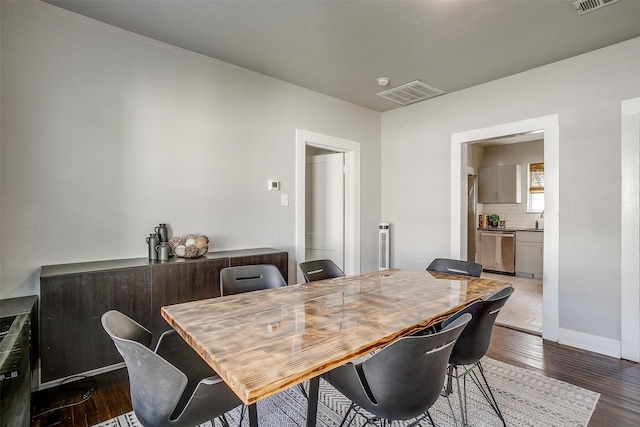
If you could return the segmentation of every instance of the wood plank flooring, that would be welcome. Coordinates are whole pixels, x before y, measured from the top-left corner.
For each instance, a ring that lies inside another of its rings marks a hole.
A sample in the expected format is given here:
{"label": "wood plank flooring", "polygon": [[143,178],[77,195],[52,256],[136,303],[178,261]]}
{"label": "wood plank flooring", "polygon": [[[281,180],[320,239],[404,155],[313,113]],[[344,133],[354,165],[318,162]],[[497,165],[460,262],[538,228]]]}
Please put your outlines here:
{"label": "wood plank flooring", "polygon": [[517,331],[496,325],[487,356],[507,363],[541,373],[548,377],[555,378],[602,394],[589,424],[590,427],[609,426],[613,427],[632,426],[640,426],[640,364],[610,357],[545,341],[538,336]]}
{"label": "wood plank flooring", "polygon": [[[487,354],[491,358],[524,368],[601,393],[600,398],[588,427],[612,426],[611,427],[640,426],[640,364],[621,360],[543,341],[540,337],[499,326],[495,326],[490,348]],[[122,369],[95,377],[97,383],[92,397],[83,403],[62,409],[55,408],[81,399],[84,392],[83,388],[62,390],[54,388],[35,393],[34,398],[34,416],[33,427],[61,426],[88,427],[132,410],[130,400],[126,370]],[[40,417],[36,415],[51,410],[52,411]],[[80,386],[91,386],[85,380]]]}

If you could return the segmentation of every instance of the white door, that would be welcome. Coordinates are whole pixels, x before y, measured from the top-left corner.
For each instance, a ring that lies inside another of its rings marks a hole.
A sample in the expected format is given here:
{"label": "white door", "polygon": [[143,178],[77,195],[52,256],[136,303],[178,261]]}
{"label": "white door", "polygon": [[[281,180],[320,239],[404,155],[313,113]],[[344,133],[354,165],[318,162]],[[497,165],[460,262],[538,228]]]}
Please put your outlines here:
{"label": "white door", "polygon": [[305,260],[331,259],[344,271],[344,153],[335,153],[333,154],[325,154],[308,157],[306,161],[306,188],[305,209],[306,215]]}

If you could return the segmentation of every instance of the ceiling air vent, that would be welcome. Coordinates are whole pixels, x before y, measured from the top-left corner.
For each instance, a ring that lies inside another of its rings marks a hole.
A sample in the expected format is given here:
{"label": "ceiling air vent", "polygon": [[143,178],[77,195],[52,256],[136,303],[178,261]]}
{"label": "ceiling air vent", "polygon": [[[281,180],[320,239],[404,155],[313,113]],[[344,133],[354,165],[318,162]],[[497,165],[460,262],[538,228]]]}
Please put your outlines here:
{"label": "ceiling air vent", "polygon": [[414,81],[382,92],[377,93],[377,95],[402,105],[406,105],[410,104],[434,97],[445,93],[444,91],[430,86],[419,80]]}
{"label": "ceiling air vent", "polygon": [[583,15],[587,13],[601,8],[621,0],[579,0],[572,2],[577,11],[579,15]]}

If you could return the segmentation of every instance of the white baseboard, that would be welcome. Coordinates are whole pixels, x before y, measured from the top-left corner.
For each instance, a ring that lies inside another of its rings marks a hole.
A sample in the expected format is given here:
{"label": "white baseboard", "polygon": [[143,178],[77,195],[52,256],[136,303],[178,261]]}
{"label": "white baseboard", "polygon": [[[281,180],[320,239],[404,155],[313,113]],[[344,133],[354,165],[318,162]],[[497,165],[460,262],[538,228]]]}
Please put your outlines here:
{"label": "white baseboard", "polygon": [[621,358],[621,342],[617,340],[589,334],[572,330],[559,328],[558,343],[561,344],[586,350],[605,355],[617,358]]}
{"label": "white baseboard", "polygon": [[[71,379],[76,377],[89,376],[94,376],[111,371],[122,368],[126,366],[124,362],[116,364],[77,374],[67,377],[58,379],[44,383],[41,383],[35,387],[33,391],[43,390],[54,387],[60,385],[63,381]],[[34,373],[35,376],[35,370]],[[38,374],[39,377],[39,371]]]}

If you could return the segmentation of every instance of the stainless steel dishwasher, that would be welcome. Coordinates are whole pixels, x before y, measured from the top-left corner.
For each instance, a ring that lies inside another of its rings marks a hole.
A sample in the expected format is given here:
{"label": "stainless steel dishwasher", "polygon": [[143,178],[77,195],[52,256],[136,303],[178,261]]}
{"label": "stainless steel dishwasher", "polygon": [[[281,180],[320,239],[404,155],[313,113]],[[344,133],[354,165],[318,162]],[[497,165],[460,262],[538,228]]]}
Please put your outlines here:
{"label": "stainless steel dishwasher", "polygon": [[494,230],[488,231],[482,229],[480,242],[481,250],[480,262],[485,270],[510,273],[515,273],[515,232]]}

